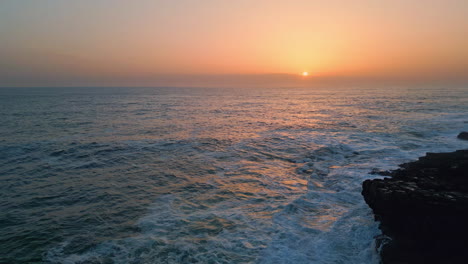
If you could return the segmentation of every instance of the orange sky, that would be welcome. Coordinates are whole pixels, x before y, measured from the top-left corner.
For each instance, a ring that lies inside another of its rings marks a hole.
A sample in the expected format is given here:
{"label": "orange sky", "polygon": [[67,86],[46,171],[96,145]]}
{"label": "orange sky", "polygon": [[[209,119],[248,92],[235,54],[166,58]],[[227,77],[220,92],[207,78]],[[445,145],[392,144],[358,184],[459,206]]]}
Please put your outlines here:
{"label": "orange sky", "polygon": [[85,0],[77,1],[34,0],[16,1],[12,0],[0,2],[0,33],[2,37],[0,48],[0,86],[19,85],[41,86],[48,85],[152,85],[190,85],[195,76],[230,76],[232,80],[240,76],[266,74],[299,74],[305,70],[311,74],[310,78],[334,78],[343,77],[379,79],[450,80],[468,79],[468,0],[432,0],[302,1],[249,0],[225,1],[206,0],[152,1]]}

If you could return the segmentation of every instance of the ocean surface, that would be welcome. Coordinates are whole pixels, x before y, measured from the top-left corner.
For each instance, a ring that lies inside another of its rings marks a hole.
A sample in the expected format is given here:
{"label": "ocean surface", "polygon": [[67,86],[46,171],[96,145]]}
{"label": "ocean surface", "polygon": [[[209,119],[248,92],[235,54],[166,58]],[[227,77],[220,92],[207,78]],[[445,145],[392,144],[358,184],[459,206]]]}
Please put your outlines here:
{"label": "ocean surface", "polygon": [[0,96],[0,263],[329,263],[379,263],[372,237],[379,234],[378,225],[360,193],[363,179],[379,177],[368,173],[374,169],[386,170],[430,152],[452,151],[468,147],[468,143],[455,138],[460,131],[468,131],[468,87],[387,87],[281,88],[244,89],[186,88],[1,88]]}

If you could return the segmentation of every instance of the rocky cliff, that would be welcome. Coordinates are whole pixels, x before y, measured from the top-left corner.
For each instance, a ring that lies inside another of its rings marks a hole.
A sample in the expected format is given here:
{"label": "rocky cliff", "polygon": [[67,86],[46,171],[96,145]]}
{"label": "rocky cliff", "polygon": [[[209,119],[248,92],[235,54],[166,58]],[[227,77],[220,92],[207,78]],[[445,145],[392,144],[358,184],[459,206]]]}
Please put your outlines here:
{"label": "rocky cliff", "polygon": [[377,238],[377,244],[381,250],[382,262],[386,264],[407,263],[468,263],[468,150],[460,150],[450,153],[430,153],[416,161],[400,165],[400,169],[384,173],[389,178],[368,180],[364,181],[362,193],[368,205],[372,208],[376,220],[380,221],[380,225],[383,235]]}

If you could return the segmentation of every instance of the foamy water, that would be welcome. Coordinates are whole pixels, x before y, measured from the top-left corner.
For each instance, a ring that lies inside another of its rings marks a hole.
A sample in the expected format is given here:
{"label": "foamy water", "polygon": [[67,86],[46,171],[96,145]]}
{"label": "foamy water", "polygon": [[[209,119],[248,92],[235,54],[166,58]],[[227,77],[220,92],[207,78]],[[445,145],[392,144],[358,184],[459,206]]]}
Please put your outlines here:
{"label": "foamy water", "polygon": [[0,89],[0,171],[1,179],[0,262],[91,263],[379,263],[372,238],[380,232],[360,193],[362,180],[377,177],[368,174],[373,168],[390,169],[430,151],[450,151],[468,147],[468,143],[455,139],[458,132],[468,129],[468,89],[437,87],[421,89],[402,87],[368,88],[338,88],[332,89],[319,88],[313,89],[236,89],[128,88]]}

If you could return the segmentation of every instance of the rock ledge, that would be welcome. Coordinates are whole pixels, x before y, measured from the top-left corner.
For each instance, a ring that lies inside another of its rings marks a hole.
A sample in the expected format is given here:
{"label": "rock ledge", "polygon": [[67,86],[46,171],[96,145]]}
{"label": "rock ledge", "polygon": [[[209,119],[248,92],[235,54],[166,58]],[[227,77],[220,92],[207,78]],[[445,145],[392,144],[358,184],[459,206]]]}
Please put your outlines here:
{"label": "rock ledge", "polygon": [[380,221],[380,225],[383,235],[376,238],[384,264],[423,263],[467,263],[468,257],[468,150],[460,150],[450,153],[428,153],[417,161],[402,164],[398,170],[382,173],[390,178],[368,180],[364,181],[362,193],[367,204],[372,208],[376,220]]}

